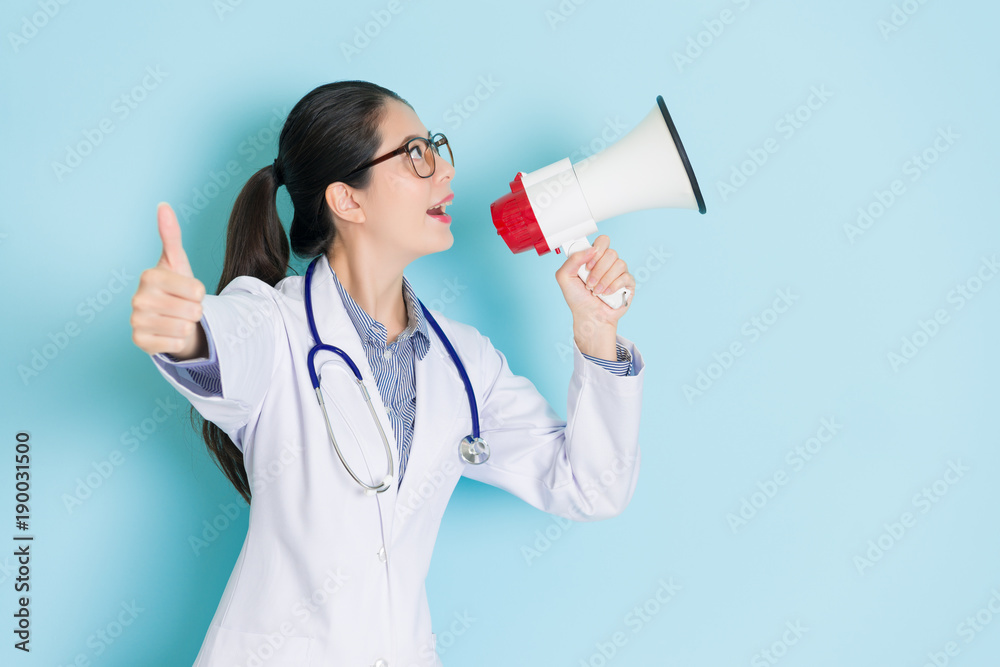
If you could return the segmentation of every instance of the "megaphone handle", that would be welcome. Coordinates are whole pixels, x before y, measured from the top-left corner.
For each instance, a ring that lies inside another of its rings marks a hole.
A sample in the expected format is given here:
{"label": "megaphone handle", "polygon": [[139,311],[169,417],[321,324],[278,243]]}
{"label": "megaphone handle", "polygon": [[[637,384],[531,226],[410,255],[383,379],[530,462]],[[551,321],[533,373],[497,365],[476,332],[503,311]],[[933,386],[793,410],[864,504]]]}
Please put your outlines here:
{"label": "megaphone handle", "polygon": [[[597,296],[613,309],[617,309],[627,305],[631,296],[631,291],[628,287],[623,287],[609,294],[601,294]],[[591,247],[590,243],[585,236],[562,245],[561,250],[567,257],[571,254]],[[584,263],[578,271],[578,277],[586,284],[590,271]]]}

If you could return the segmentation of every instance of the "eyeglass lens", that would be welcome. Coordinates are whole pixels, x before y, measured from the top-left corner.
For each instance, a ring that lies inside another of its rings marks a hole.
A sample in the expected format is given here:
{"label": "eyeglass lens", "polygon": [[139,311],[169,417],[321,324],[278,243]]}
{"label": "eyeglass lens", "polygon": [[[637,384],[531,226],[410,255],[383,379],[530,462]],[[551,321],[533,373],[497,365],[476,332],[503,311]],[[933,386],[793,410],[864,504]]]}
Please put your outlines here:
{"label": "eyeglass lens", "polygon": [[[436,156],[442,155],[441,147],[433,145],[428,139],[421,137],[413,140],[407,154],[417,174],[422,177],[429,177],[434,173]],[[435,142],[443,140],[447,142],[442,147],[446,149],[445,155],[451,164],[454,164],[450,147],[444,135],[439,134],[434,137]]]}

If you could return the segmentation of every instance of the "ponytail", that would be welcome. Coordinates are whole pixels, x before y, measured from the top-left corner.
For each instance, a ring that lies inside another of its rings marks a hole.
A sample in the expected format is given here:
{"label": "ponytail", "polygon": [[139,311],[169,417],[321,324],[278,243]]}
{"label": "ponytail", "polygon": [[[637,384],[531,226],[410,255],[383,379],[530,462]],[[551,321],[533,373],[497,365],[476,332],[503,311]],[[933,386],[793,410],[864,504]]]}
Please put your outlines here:
{"label": "ponytail", "polygon": [[236,199],[230,217],[227,231],[225,259],[216,294],[220,293],[234,278],[241,276],[254,276],[273,287],[286,276],[289,260],[289,243],[277,211],[276,196],[279,185],[272,165],[268,165],[252,175]]}
{"label": "ponytail", "polygon": [[[279,137],[278,158],[271,164],[254,172],[237,197],[228,223],[224,264],[216,291],[217,296],[237,276],[253,276],[273,287],[287,275],[290,256],[289,240],[277,211],[276,196],[279,187],[285,184],[292,200],[294,213],[290,231],[291,249],[299,258],[308,259],[327,252],[333,242],[335,230],[332,214],[325,202],[327,184],[340,182],[358,189],[366,189],[371,182],[371,169],[365,169],[349,177],[343,176],[373,158],[382,140],[380,128],[389,98],[410,105],[395,93],[376,84],[365,81],[342,81],[319,86],[302,98],[290,112]],[[212,422],[203,419],[192,405],[191,417],[194,427],[201,418],[202,436],[213,459],[248,504],[252,498],[242,453],[228,435]]]}

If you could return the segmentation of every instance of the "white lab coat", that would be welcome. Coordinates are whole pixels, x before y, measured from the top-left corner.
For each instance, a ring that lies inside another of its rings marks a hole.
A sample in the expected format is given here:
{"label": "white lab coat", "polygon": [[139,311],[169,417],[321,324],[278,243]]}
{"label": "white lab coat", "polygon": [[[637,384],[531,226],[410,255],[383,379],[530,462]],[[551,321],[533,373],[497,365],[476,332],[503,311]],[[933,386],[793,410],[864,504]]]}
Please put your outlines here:
{"label": "white lab coat", "polygon": [[[465,364],[478,404],[482,434],[492,450],[488,461],[476,466],[461,459],[457,443],[473,430],[468,398],[455,364],[432,327],[428,354],[415,364],[416,413],[411,451],[402,485],[370,497],[350,478],[334,451],[309,377],[307,355],[313,343],[304,311],[304,276],[289,276],[273,287],[255,278],[241,275],[217,295],[206,295],[202,304],[220,362],[223,397],[205,396],[180,385],[174,368],[152,355],[159,371],[207,419],[215,423],[241,447],[252,492],[247,536],[195,662],[195,667],[417,667],[440,665],[424,583],[442,515],[460,475],[505,489],[545,512],[585,522],[619,515],[631,499],[640,469],[639,433],[644,363],[635,344],[619,335],[617,339],[633,355],[635,376],[617,376],[584,358],[574,342],[566,421],[560,419],[529,379],[511,373],[505,357],[475,328],[431,311]],[[338,355],[326,352],[316,356],[334,436],[355,472],[372,483],[388,471],[383,443],[354,377]],[[396,480],[399,476],[398,453],[393,431],[357,332],[336,289],[325,255],[313,273],[312,295],[318,331],[324,342],[345,350],[357,365],[391,448]]]}

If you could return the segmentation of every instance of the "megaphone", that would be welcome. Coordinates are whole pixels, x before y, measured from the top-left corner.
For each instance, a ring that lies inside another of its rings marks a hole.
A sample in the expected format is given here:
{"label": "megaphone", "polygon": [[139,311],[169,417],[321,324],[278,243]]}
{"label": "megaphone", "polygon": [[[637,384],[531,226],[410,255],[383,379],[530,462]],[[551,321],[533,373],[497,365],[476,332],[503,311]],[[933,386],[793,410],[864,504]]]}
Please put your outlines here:
{"label": "megaphone", "polygon": [[[530,173],[518,172],[510,185],[511,192],[491,203],[491,215],[498,233],[514,254],[533,248],[541,255],[553,250],[568,255],[591,246],[586,235],[597,232],[597,222],[625,213],[652,208],[696,208],[704,215],[706,207],[692,167],[662,97],[656,96],[657,106],[632,130],[616,143],[574,164],[566,158]],[[617,309],[627,304],[632,291],[624,286],[614,293],[597,295],[609,305]],[[584,264],[577,275],[585,282],[590,272]]]}

